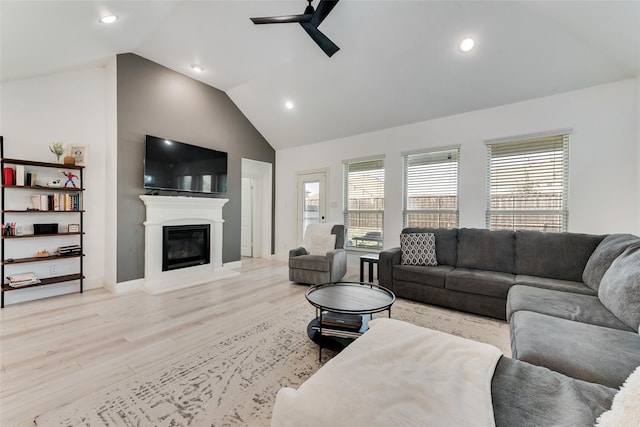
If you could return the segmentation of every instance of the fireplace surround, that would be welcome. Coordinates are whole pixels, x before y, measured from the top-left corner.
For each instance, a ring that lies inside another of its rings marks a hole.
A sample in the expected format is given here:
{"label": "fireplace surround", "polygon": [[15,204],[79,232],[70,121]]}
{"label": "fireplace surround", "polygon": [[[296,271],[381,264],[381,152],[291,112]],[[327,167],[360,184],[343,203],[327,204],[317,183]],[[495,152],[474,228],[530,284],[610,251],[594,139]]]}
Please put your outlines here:
{"label": "fireplace surround", "polygon": [[[238,275],[236,271],[223,268],[222,259],[223,225],[222,209],[229,199],[170,196],[161,196],[141,195],[140,198],[146,206],[145,235],[145,273],[143,289],[152,294],[162,293]],[[181,268],[163,270],[163,240],[165,227],[192,226],[201,226],[206,224],[210,230],[209,247],[209,263],[199,263]]]}

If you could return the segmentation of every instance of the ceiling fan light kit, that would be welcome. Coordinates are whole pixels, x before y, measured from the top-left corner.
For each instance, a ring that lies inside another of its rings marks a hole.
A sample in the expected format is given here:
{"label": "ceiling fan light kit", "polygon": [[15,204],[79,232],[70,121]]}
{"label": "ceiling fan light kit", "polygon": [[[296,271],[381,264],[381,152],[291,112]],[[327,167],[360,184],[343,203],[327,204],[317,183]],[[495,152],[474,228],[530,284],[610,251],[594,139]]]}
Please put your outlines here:
{"label": "ceiling fan light kit", "polygon": [[325,53],[329,58],[338,51],[340,48],[317,28],[323,21],[335,6],[339,0],[320,0],[318,7],[314,10],[312,4],[312,0],[307,0],[308,4],[305,9],[304,13],[299,15],[289,15],[270,17],[265,17],[251,18],[252,22],[257,25],[262,24],[289,23],[299,23],[307,33]]}

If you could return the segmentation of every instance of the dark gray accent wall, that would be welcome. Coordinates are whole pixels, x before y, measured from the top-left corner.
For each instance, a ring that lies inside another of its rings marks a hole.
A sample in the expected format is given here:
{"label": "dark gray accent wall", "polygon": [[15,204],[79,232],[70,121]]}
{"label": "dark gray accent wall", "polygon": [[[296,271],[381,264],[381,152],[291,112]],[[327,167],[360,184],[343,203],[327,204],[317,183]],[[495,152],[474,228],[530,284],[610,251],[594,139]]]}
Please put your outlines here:
{"label": "dark gray accent wall", "polygon": [[[144,232],[145,208],[138,196],[147,192],[143,189],[143,165],[145,134],[228,152],[228,193],[222,197],[230,199],[223,209],[224,227],[222,260],[226,262],[240,261],[241,157],[271,163],[275,166],[275,151],[248,120],[224,92],[133,54],[117,55],[117,177],[112,177],[117,186],[117,251],[117,282],[144,278]],[[211,196],[194,194],[194,198]]]}

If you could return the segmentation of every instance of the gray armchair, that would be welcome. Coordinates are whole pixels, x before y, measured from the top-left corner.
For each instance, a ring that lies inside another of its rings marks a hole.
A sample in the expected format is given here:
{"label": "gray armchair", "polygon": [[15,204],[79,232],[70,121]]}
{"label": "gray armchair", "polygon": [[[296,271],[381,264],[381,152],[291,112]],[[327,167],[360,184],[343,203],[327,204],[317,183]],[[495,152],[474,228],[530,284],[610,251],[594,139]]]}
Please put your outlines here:
{"label": "gray armchair", "polygon": [[339,224],[332,226],[331,233],[336,236],[334,249],[329,251],[324,255],[311,255],[304,247],[300,247],[290,250],[288,263],[289,267],[289,281],[306,284],[316,284],[340,281],[346,273],[347,267],[347,259],[346,252],[344,248],[345,240],[345,229],[344,225]]}

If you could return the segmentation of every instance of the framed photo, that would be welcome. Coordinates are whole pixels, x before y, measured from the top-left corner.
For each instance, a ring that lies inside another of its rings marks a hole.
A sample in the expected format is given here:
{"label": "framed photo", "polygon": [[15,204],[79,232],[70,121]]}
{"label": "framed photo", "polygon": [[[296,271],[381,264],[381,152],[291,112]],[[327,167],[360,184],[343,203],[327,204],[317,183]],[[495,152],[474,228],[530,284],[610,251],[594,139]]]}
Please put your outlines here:
{"label": "framed photo", "polygon": [[80,232],[80,225],[78,224],[69,224],[68,227],[68,232],[71,233]]}
{"label": "framed photo", "polygon": [[69,155],[75,158],[75,164],[79,166],[86,166],[87,160],[87,147],[83,145],[72,145],[69,149]]}

